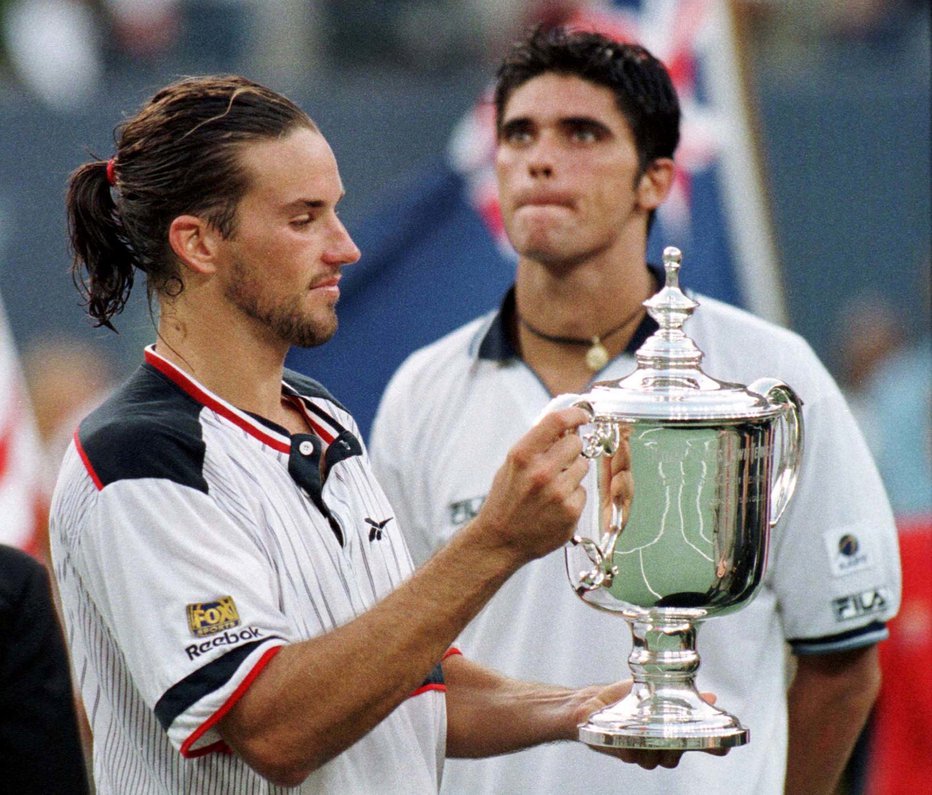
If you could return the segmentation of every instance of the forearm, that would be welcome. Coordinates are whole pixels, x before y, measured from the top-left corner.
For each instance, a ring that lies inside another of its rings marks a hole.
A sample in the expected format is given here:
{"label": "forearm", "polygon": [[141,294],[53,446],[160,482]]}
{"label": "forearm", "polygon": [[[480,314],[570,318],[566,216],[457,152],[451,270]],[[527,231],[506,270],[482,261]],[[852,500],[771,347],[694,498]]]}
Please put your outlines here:
{"label": "forearm", "polygon": [[834,654],[798,658],[797,670],[788,695],[789,721],[789,743],[785,792],[789,795],[804,793],[808,795],[829,795],[834,791],[879,691],[880,675],[876,647],[872,647]]}
{"label": "forearm", "polygon": [[576,738],[580,709],[591,695],[586,691],[576,691],[545,685],[527,683],[505,677],[457,655],[444,662],[444,678],[447,685],[447,757],[483,757],[506,753],[541,743]]}
{"label": "forearm", "polygon": [[258,772],[282,783],[296,783],[367,733],[417,688],[466,624],[517,567],[517,561],[481,544],[475,533],[456,538],[409,581],[364,615],[325,636],[285,647],[266,668],[219,727],[226,741]]}

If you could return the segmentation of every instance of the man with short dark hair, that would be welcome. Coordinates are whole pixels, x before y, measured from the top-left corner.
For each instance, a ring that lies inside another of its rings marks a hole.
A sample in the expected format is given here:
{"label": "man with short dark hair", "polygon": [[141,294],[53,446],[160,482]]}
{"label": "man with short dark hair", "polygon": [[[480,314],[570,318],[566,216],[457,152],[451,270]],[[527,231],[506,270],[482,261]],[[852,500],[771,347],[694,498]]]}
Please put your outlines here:
{"label": "man with short dark hair", "polygon": [[[641,305],[663,282],[645,260],[650,220],[672,187],[679,120],[678,100],[665,67],[643,48],[587,33],[540,30],[514,46],[499,70],[495,97],[498,138],[496,168],[504,227],[518,255],[515,283],[498,309],[415,353],[399,369],[384,395],[372,432],[373,461],[418,562],[430,559],[487,500],[495,463],[556,394],[585,392],[594,380],[617,380],[634,370],[633,353],[657,327]],[[703,661],[697,678],[749,727],[752,741],[721,759],[688,753],[677,770],[651,773],[606,768],[602,757],[577,746],[558,754],[546,746],[476,763],[450,763],[444,781],[445,791],[460,793],[587,793],[620,783],[640,794],[832,793],[877,692],[880,677],[875,644],[886,636],[885,623],[897,610],[900,586],[894,523],[875,467],[837,387],[801,337],[703,296],[686,330],[705,354],[702,367],[713,377],[745,384],[765,375],[791,383],[804,401],[807,447],[796,495],[773,535],[769,570],[759,596],[743,611],[702,624],[698,648]],[[499,670],[544,682],[589,681],[624,671],[631,640],[623,621],[580,604],[567,581],[562,554],[548,554],[516,573],[464,632],[459,642],[473,657]],[[787,692],[786,643],[795,655],[795,678]]]}

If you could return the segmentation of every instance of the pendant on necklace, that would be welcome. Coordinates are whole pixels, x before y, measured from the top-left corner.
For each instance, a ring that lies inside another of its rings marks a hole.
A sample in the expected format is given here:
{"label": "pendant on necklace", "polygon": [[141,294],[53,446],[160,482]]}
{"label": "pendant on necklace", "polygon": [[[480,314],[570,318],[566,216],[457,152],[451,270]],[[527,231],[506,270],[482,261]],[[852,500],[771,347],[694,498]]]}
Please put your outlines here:
{"label": "pendant on necklace", "polygon": [[609,361],[609,355],[607,350],[597,335],[592,338],[592,344],[587,351],[585,357],[585,362],[588,368],[593,372],[597,372],[603,368]]}

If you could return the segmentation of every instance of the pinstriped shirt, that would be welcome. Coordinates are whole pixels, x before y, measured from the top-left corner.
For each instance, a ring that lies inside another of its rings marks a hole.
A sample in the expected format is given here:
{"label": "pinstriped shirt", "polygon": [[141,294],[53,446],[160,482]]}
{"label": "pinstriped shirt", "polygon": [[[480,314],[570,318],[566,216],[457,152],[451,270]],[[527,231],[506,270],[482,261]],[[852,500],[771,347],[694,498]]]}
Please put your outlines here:
{"label": "pinstriped shirt", "polygon": [[[94,734],[94,772],[98,793],[274,793],[280,790],[257,775],[226,747],[215,726],[283,646],[331,631],[365,612],[412,573],[412,564],[388,501],[372,474],[352,416],[316,382],[286,370],[281,394],[303,413],[314,433],[294,434],[230,405],[150,349],[134,376],[81,424],[64,459],[52,505],[51,538],[73,664]],[[439,664],[417,691],[367,736],[310,776],[299,792],[436,792],[442,767],[445,733],[444,688]]]}

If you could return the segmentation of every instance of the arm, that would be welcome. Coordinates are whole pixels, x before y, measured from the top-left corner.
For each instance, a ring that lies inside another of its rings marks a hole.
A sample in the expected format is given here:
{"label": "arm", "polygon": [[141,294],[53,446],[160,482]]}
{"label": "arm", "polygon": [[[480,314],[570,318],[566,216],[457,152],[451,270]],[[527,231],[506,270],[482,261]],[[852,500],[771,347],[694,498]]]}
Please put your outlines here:
{"label": "arm", "polygon": [[797,657],[797,670],[788,695],[789,717],[789,742],[785,791],[788,795],[801,792],[830,795],[836,786],[879,691],[881,678],[876,645],[864,648],[831,654]]}
{"label": "arm", "polygon": [[580,483],[586,468],[579,437],[572,431],[587,418],[579,408],[550,414],[516,443],[497,475],[481,514],[398,590],[356,620],[324,636],[288,646],[276,655],[218,725],[226,742],[260,774],[279,784],[294,785],[370,731],[420,684],[458,634],[514,571],[525,563],[560,546],[570,537],[586,497]]}
{"label": "arm", "polygon": [[[472,758],[499,755],[546,742],[578,740],[578,726],[592,713],[623,698],[630,691],[631,680],[606,686],[597,685],[575,690],[513,680],[457,655],[444,661],[444,678],[447,685],[447,756]],[[672,768],[677,766],[682,752],[637,751],[632,749],[603,750],[603,752],[648,769],[658,766]]]}

